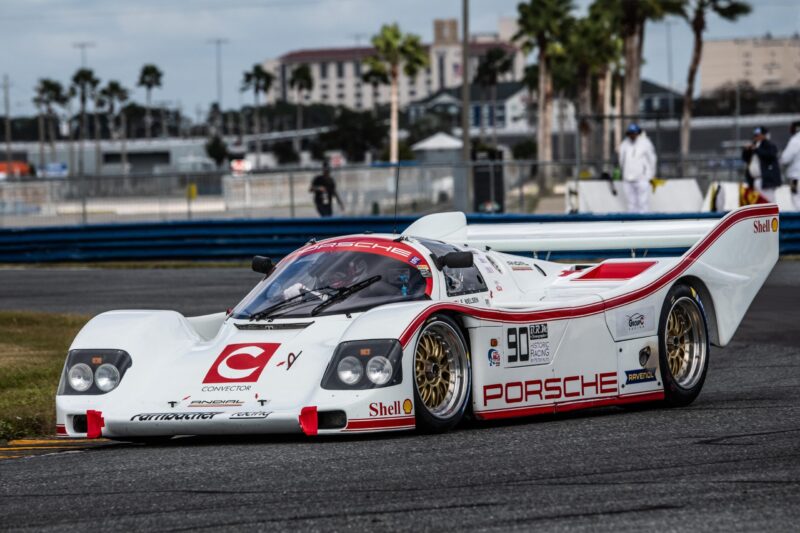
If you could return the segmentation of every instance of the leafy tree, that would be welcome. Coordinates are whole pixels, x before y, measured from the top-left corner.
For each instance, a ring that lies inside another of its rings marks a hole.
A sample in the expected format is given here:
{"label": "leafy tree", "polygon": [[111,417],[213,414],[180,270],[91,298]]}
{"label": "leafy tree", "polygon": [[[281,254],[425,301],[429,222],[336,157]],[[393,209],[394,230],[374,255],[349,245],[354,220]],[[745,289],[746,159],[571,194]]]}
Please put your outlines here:
{"label": "leafy tree", "polygon": [[365,152],[378,152],[387,133],[385,124],[381,121],[375,119],[371,112],[363,112],[350,110],[342,107],[334,122],[334,129],[320,136],[324,149],[331,150],[335,149],[344,151],[348,161],[363,161]]}
{"label": "leafy tree", "polygon": [[146,89],[146,103],[145,126],[145,134],[147,139],[151,139],[152,133],[151,97],[152,89],[162,87],[162,81],[163,73],[155,64],[145,64],[141,69],[137,85]]}
{"label": "leafy tree", "polygon": [[279,164],[285,165],[298,163],[300,159],[300,154],[296,151],[292,142],[290,141],[281,141],[273,144],[272,151]]}
{"label": "leafy tree", "polygon": [[79,149],[79,156],[78,163],[79,175],[83,175],[84,169],[83,145],[88,127],[86,112],[87,102],[89,98],[93,95],[99,83],[99,79],[95,77],[94,73],[91,69],[81,68],[72,76],[72,88],[79,99],[80,109]]}
{"label": "leafy tree", "polygon": [[[297,115],[296,124],[296,129],[299,130],[303,128],[303,100],[300,95],[306,95],[313,90],[314,83],[310,68],[307,64],[303,63],[293,69],[289,82],[290,87],[294,89],[296,94],[296,111]],[[300,145],[299,136],[295,143],[295,150],[299,152]]]}
{"label": "leafy tree", "polygon": [[749,14],[752,7],[746,2],[734,0],[686,0],[681,14],[691,26],[694,37],[693,51],[687,74],[687,82],[684,95],[681,121],[680,146],[682,156],[688,156],[690,145],[691,124],[693,96],[697,71],[702,58],[703,42],[703,34],[707,26],[706,18],[709,12],[729,21],[734,21],[740,17]]}
{"label": "leafy tree", "polygon": [[262,149],[260,137],[261,131],[261,126],[260,119],[261,111],[259,99],[259,95],[268,93],[274,81],[274,76],[271,72],[267,71],[259,64],[254,64],[251,70],[244,72],[241,88],[242,92],[249,90],[253,90],[254,102],[254,110],[253,133],[255,138],[256,154],[256,168],[260,167]]}
{"label": "leafy tree", "polygon": [[398,161],[398,88],[401,67],[406,76],[413,79],[420,70],[426,67],[429,62],[429,56],[418,35],[404,34],[397,24],[383,25],[380,32],[372,38],[372,44],[375,49],[375,55],[367,58],[366,63],[370,71],[386,77],[390,82],[390,162],[394,163]]}
{"label": "leafy tree", "polygon": [[217,167],[222,167],[223,163],[229,158],[229,154],[227,146],[219,135],[215,135],[206,143],[205,147],[208,157],[215,161]]}
{"label": "leafy tree", "polygon": [[35,90],[36,94],[34,98],[34,103],[41,107],[46,118],[43,122],[46,122],[46,135],[42,135],[41,137],[47,136],[49,139],[51,162],[55,162],[55,149],[56,131],[55,126],[58,120],[54,107],[56,105],[65,105],[68,98],[63,86],[60,82],[48,78],[44,78],[39,80]]}
{"label": "leafy tree", "polygon": [[[573,5],[571,0],[529,0],[518,5],[518,23],[519,29],[513,40],[521,42],[523,50],[528,53],[534,50],[538,51],[537,128],[537,143],[540,160],[547,162],[552,161],[552,126],[553,82],[551,73],[552,57],[559,54],[568,35],[573,21],[572,13]],[[549,176],[545,175],[545,186],[549,188]]]}

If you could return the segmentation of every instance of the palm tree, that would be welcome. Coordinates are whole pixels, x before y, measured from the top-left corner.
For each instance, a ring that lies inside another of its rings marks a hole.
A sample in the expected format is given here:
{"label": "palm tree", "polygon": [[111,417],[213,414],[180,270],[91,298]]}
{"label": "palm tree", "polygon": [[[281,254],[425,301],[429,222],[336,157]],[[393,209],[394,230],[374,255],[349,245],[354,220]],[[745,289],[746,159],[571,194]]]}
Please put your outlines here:
{"label": "palm tree", "polygon": [[42,119],[41,123],[44,131],[40,138],[49,137],[49,141],[51,162],[55,162],[55,142],[56,138],[55,125],[58,119],[53,105],[65,105],[67,97],[64,91],[63,85],[59,82],[48,78],[44,78],[39,80],[35,90],[36,94],[34,101],[43,113]]}
{"label": "palm tree", "polygon": [[692,103],[696,76],[702,56],[703,42],[703,34],[707,25],[706,16],[710,12],[726,20],[733,21],[740,17],[750,13],[751,7],[748,3],[735,0],[688,0],[682,15],[691,26],[694,36],[694,43],[692,56],[688,70],[686,87],[684,95],[681,122],[680,146],[682,158],[688,156],[690,144],[692,109]]}
{"label": "palm tree", "polygon": [[102,95],[107,103],[107,112],[109,128],[112,138],[121,140],[121,163],[123,175],[127,173],[126,128],[126,115],[120,111],[121,125],[117,127],[116,104],[119,103],[120,107],[128,100],[129,94],[128,90],[115,80],[110,80],[101,91]]}
{"label": "palm tree", "polygon": [[91,95],[93,103],[93,123],[95,147],[95,174],[100,174],[102,166],[102,154],[100,145],[102,134],[101,112],[107,103],[99,86],[100,81],[98,78],[96,86],[92,87]]}
{"label": "palm tree", "polygon": [[389,25],[383,25],[379,33],[372,38],[372,44],[375,49],[375,55],[367,58],[366,63],[370,70],[386,75],[390,81],[390,163],[398,163],[398,90],[400,71],[401,66],[404,74],[410,78],[414,78],[420,70],[429,64],[429,56],[418,35],[410,34],[404,34],[396,23]]}
{"label": "palm tree", "polygon": [[[503,48],[497,47],[493,47],[487,51],[480,61],[476,73],[476,80],[481,86],[490,88],[491,92],[491,96],[492,110],[491,114],[493,126],[493,143],[496,149],[498,144],[497,133],[497,84],[502,77],[510,72],[513,66],[513,56],[507,53]],[[482,108],[481,110],[481,132],[483,130]]]}
{"label": "palm tree", "polygon": [[274,80],[274,76],[271,72],[267,71],[259,64],[255,64],[250,71],[245,71],[241,88],[241,91],[253,90],[254,100],[254,111],[253,134],[255,138],[256,148],[256,161],[255,168],[260,167],[262,149],[260,136],[261,132],[260,119],[261,110],[259,100],[259,94],[266,93],[270,90]]}
{"label": "palm tree", "polygon": [[80,109],[79,151],[78,167],[79,175],[83,177],[84,171],[84,158],[83,149],[86,133],[88,126],[86,112],[87,101],[96,88],[99,82],[91,69],[81,68],[72,76],[72,89],[79,99]]}
{"label": "palm tree", "polygon": [[[290,87],[296,90],[296,111],[297,115],[296,128],[299,131],[303,126],[303,109],[301,95],[305,95],[312,91],[314,86],[314,81],[309,66],[304,63],[293,69],[289,82]],[[299,137],[295,137],[295,150],[299,155],[300,151],[300,144]]]}
{"label": "palm tree", "polygon": [[378,100],[377,96],[379,87],[383,85],[390,85],[390,81],[387,73],[383,70],[375,70],[369,69],[362,74],[362,81],[368,84],[372,87],[373,103],[373,114],[377,119],[378,111]]}
{"label": "palm tree", "polygon": [[[523,50],[529,53],[534,49],[538,50],[537,131],[537,154],[540,161],[548,162],[552,160],[552,121],[553,85],[551,71],[552,56],[558,53],[562,43],[569,33],[569,28],[573,20],[571,14],[573,7],[572,0],[530,0],[526,3],[518,4],[518,23],[519,29],[513,40],[522,42]],[[550,188],[549,165],[544,165],[544,174],[545,188]]]}
{"label": "palm tree", "polygon": [[157,87],[161,87],[162,83],[163,72],[154,64],[145,64],[141,69],[137,85],[146,89],[146,105],[145,126],[146,138],[151,140],[152,132],[151,97],[152,90]]}

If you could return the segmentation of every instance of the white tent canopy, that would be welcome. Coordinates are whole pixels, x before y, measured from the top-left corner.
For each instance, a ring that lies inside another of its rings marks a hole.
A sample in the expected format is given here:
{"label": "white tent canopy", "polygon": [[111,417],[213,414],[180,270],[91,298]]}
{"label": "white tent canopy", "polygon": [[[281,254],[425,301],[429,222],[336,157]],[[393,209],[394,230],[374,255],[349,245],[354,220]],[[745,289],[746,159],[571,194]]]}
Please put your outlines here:
{"label": "white tent canopy", "polygon": [[462,141],[455,137],[443,132],[439,132],[415,144],[410,148],[415,151],[453,150],[462,148]]}

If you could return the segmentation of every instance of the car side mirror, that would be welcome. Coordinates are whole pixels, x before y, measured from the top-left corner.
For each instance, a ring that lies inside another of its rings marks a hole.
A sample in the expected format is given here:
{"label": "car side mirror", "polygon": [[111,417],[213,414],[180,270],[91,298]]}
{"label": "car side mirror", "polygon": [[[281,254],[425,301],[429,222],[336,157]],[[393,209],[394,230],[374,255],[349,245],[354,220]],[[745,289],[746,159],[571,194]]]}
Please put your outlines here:
{"label": "car side mirror", "polygon": [[474,258],[472,253],[467,251],[461,252],[450,252],[442,256],[434,257],[434,261],[437,268],[441,271],[444,267],[453,268],[468,268],[474,266]]}
{"label": "car side mirror", "polygon": [[271,258],[263,256],[254,256],[252,260],[251,266],[253,271],[259,273],[263,274],[267,276],[274,270],[275,266],[271,259]]}

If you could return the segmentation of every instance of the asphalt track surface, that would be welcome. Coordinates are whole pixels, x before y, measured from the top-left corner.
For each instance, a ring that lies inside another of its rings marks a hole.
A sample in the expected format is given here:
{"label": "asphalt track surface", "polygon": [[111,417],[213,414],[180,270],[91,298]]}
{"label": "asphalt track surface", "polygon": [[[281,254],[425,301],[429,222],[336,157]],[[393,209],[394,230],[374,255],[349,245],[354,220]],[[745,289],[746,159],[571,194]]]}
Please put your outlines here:
{"label": "asphalt track surface", "polygon": [[[800,262],[780,263],[746,316],[733,342],[725,350],[713,349],[705,390],[690,408],[629,410],[606,408],[570,414],[473,425],[442,435],[402,434],[340,438],[270,437],[223,439],[181,439],[161,446],[118,444],[0,460],[0,530],[302,530],[600,530],[797,531],[800,514],[800,330]],[[0,308],[91,313],[115,307],[175,308],[188,313],[212,312],[233,305],[257,278],[253,273],[226,269],[158,271],[56,270],[0,270]]]}

